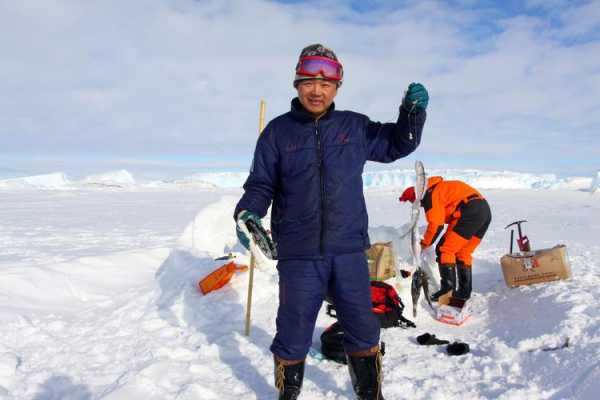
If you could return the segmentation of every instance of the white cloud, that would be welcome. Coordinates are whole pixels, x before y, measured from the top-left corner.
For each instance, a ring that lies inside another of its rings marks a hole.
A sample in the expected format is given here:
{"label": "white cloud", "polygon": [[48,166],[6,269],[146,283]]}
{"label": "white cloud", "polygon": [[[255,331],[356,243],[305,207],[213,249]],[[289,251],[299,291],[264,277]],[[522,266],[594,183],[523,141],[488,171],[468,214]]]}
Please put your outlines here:
{"label": "white cloud", "polygon": [[[169,154],[250,154],[255,142],[259,98],[266,98],[269,119],[287,110],[294,93],[291,83],[296,58],[302,46],[320,41],[333,47],[346,66],[346,80],[336,100],[339,108],[356,110],[382,121],[394,120],[404,89],[411,81],[422,81],[431,93],[429,117],[419,155],[437,160],[464,158],[465,167],[476,157],[508,162],[501,154],[535,146],[537,152],[530,155],[532,164],[554,168],[551,158],[569,156],[573,163],[591,164],[599,157],[600,39],[565,43],[564,38],[586,35],[598,28],[598,2],[586,2],[574,7],[562,6],[558,25],[537,14],[516,16],[494,22],[488,10],[454,8],[437,1],[413,2],[406,6],[359,13],[337,1],[321,2],[321,6],[297,4],[284,5],[264,0],[91,1],[57,0],[39,1],[0,2],[0,24],[4,29],[0,39],[0,136],[2,152],[28,154],[76,154],[97,153],[139,157]],[[496,165],[499,167],[527,169],[526,165]],[[476,32],[483,26],[494,26],[483,35]]]}

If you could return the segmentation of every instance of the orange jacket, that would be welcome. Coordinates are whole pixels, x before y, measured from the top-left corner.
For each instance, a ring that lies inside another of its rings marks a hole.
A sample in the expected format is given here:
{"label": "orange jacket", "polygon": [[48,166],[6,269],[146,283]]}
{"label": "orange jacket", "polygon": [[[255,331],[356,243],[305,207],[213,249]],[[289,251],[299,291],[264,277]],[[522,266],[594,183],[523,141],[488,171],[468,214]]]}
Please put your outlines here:
{"label": "orange jacket", "polygon": [[431,246],[443,229],[445,224],[454,225],[460,217],[460,211],[456,209],[462,204],[472,198],[484,198],[476,189],[461,181],[456,180],[444,181],[442,177],[438,176],[433,176],[428,179],[427,188],[421,203],[425,210],[428,226],[421,243],[423,247],[427,247]]}

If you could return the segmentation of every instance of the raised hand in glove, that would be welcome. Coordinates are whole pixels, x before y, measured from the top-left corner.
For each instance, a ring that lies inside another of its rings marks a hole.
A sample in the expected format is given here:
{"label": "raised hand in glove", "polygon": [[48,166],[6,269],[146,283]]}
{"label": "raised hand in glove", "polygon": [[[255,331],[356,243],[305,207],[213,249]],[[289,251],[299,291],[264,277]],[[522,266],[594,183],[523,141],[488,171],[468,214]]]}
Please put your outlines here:
{"label": "raised hand in glove", "polygon": [[423,111],[427,108],[429,97],[428,93],[424,86],[420,83],[411,83],[408,87],[402,102],[402,108],[409,113],[415,113]]}
{"label": "raised hand in glove", "polygon": [[[262,226],[261,224],[260,217],[256,214],[250,211],[246,210],[242,210],[237,214],[236,222],[241,221],[245,222],[249,220],[253,220],[258,226]],[[239,241],[246,249],[250,250],[250,238],[246,234],[246,233],[241,230],[236,223],[236,233]]]}

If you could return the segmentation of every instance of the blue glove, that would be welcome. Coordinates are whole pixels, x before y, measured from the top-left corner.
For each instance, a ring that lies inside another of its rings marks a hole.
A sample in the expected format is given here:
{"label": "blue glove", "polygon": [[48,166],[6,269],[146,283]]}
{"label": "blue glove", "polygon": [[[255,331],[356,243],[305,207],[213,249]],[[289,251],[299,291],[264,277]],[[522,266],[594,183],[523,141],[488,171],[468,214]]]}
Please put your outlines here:
{"label": "blue glove", "polygon": [[427,108],[429,97],[428,92],[422,84],[418,83],[411,83],[408,87],[402,102],[402,108],[409,113],[415,113],[423,111]]}
{"label": "blue glove", "polygon": [[245,222],[249,220],[253,220],[256,224],[262,227],[261,220],[260,222],[260,217],[256,214],[250,211],[246,210],[242,210],[237,214],[236,224],[236,233],[239,241],[246,249],[250,250],[250,238],[241,230],[237,224],[237,221],[241,220]]}

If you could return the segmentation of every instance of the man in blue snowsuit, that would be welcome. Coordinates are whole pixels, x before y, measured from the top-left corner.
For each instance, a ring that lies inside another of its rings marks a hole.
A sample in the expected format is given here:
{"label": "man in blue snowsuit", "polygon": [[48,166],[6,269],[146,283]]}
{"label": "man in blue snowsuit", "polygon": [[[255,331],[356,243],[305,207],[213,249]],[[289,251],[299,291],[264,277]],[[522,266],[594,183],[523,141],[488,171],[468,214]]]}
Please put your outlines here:
{"label": "man in blue snowsuit", "polygon": [[[296,399],[300,393],[304,372],[304,361],[311,345],[317,314],[327,293],[332,297],[339,320],[344,330],[344,343],[353,387],[359,399],[383,399],[381,392],[382,370],[379,342],[380,325],[372,311],[368,268],[364,250],[369,247],[367,211],[363,194],[362,171],[367,160],[390,163],[413,152],[419,144],[425,119],[428,94],[422,84],[411,83],[403,99],[396,124],[372,122],[367,116],[353,112],[335,110],[333,100],[343,79],[343,67],[331,49],[315,43],[302,50],[297,66],[294,84],[299,96],[292,100],[291,111],[272,120],[259,137],[250,174],[244,186],[245,191],[234,212],[234,218],[260,223],[272,201],[271,230],[273,239],[277,246],[279,281],[279,305],[276,323],[277,331],[271,347],[275,364],[275,382],[279,392],[279,399]],[[239,241],[248,248],[249,239],[238,229]]]}

